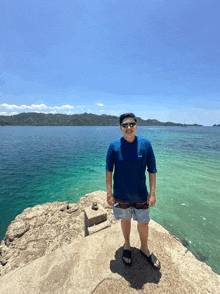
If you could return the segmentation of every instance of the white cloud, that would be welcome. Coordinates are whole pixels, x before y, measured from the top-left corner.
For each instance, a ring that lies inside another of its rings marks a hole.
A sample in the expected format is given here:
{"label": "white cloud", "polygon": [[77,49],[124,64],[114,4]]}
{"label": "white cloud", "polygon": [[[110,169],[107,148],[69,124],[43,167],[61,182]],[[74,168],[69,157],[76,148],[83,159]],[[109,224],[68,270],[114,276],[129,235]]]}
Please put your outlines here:
{"label": "white cloud", "polygon": [[100,112],[103,112],[105,110],[100,110]]}
{"label": "white cloud", "polygon": [[16,115],[20,113],[17,112],[12,112],[8,115]]}
{"label": "white cloud", "polygon": [[75,106],[78,108],[86,107],[84,106],[86,105],[83,105],[79,106]]}
{"label": "white cloud", "polygon": [[15,105],[11,105],[4,103],[5,104],[1,104],[1,106],[6,108],[7,109],[47,109],[48,107],[44,104],[34,105],[33,103],[31,106],[23,105],[19,106]]}
{"label": "white cloud", "polygon": [[75,106],[68,105],[64,105],[59,107],[58,106],[52,107],[49,108],[54,109],[67,109],[65,108],[69,109],[73,109],[74,107]]}
{"label": "white cloud", "polygon": [[102,107],[103,105],[104,107],[104,104],[98,103],[97,104],[97,105]]}
{"label": "white cloud", "polygon": [[0,112],[0,116],[1,115],[7,116],[19,114],[18,112],[12,112],[8,114],[7,112]]}
{"label": "white cloud", "polygon": [[30,106],[23,105],[21,106],[25,106],[30,109],[46,109],[51,107],[48,107],[44,104],[35,105],[33,104]]}
{"label": "white cloud", "polygon": [[6,108],[7,109],[14,109],[18,107],[17,105],[9,105],[5,103],[3,104],[1,104],[1,106]]}
{"label": "white cloud", "polygon": [[2,104],[1,105],[1,106],[7,109],[24,109],[37,110],[35,109],[43,110],[48,109],[55,110],[68,109],[72,109],[75,107],[70,105],[56,106],[53,107],[47,106],[45,104],[41,104],[37,105],[38,104],[32,104],[31,106],[25,105],[17,106],[19,105],[11,105],[4,103]]}

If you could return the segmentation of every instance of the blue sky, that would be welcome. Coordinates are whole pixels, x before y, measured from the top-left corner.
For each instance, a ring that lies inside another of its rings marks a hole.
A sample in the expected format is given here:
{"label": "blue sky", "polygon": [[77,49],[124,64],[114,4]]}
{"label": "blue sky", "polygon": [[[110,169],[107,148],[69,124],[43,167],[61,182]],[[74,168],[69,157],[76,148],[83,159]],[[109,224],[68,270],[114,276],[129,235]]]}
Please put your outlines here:
{"label": "blue sky", "polygon": [[23,112],[65,113],[71,114],[88,112],[98,114],[120,115],[125,112],[133,112],[141,118],[186,123],[196,123],[208,126],[220,123],[220,40],[219,36],[220,20],[219,16],[220,4],[219,0],[107,0],[52,0],[0,0],[0,37],[1,41],[0,52],[1,71],[0,82],[0,115],[11,115]]}

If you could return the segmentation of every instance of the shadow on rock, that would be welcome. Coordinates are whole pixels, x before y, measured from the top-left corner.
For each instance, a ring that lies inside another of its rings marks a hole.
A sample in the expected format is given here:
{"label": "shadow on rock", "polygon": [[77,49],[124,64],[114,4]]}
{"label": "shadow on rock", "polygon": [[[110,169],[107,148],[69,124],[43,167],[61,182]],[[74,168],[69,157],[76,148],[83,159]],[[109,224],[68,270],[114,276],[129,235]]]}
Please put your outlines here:
{"label": "shadow on rock", "polygon": [[123,263],[122,259],[123,251],[123,247],[120,248],[116,251],[115,256],[115,260],[110,261],[110,268],[113,273],[117,273],[122,276],[125,280],[129,282],[131,287],[135,289],[143,289],[143,285],[149,283],[153,283],[158,284],[160,280],[162,275],[161,272],[153,268],[148,262],[141,254],[139,249],[136,248],[131,246],[132,264],[131,266],[128,266]]}

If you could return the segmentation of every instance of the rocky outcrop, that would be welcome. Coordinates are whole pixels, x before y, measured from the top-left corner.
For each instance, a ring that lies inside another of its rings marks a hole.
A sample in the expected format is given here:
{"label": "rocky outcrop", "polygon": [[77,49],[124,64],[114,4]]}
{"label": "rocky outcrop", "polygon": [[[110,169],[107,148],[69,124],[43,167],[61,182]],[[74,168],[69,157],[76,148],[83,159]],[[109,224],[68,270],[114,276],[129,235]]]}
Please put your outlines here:
{"label": "rocky outcrop", "polygon": [[191,294],[198,293],[202,294],[211,293],[215,294],[219,293],[220,285],[220,276],[214,273],[210,267],[204,263],[196,259],[195,256],[184,247],[181,242],[161,226],[151,219],[149,226],[149,250],[154,253],[161,262],[161,267],[160,271],[155,270],[144,258],[140,253],[140,241],[137,229],[137,223],[131,220],[131,234],[130,239],[131,243],[132,265],[131,267],[126,266],[122,260],[122,256],[124,240],[121,230],[121,223],[118,221],[105,229],[81,239],[75,239],[71,244],[63,246],[48,254],[12,271],[0,278],[0,294],[77,294],[123,294],[170,293],[184,293]]}
{"label": "rocky outcrop", "polygon": [[[136,221],[131,220],[131,233],[130,237],[132,257],[132,266],[128,267],[123,263],[122,258],[124,239],[122,234],[120,221],[114,219],[112,209],[106,202],[106,192],[98,191],[85,195],[78,203],[72,204],[65,202],[48,203],[25,209],[9,226],[5,237],[0,246],[1,256],[0,294],[37,294],[41,293],[56,294],[60,293],[65,294],[75,293],[79,294],[124,293],[128,294],[139,293],[143,294],[148,293],[199,293],[203,294],[208,293],[218,294],[220,287],[220,276],[214,273],[209,266],[199,260],[181,244],[180,240],[171,234],[160,225],[151,220],[149,226],[149,249],[162,262],[160,271],[155,270],[140,253],[139,249],[141,245]],[[94,224],[94,218],[101,220],[107,211],[107,221],[105,216],[103,222],[89,228],[89,235],[85,234],[85,217],[87,213],[88,221]],[[95,200],[101,209],[100,215],[90,211],[89,207]]]}
{"label": "rocky outcrop", "polygon": [[85,237],[84,218],[84,209],[89,206],[95,201],[100,204],[106,209],[108,222],[112,223],[116,222],[113,215],[112,208],[106,203],[106,192],[102,191],[97,191],[86,195],[79,200],[79,202],[70,204],[69,202],[58,202],[48,203],[30,208],[26,209],[12,221],[7,230],[5,238],[2,241],[0,247],[0,277],[11,271],[32,261],[52,252],[58,248],[72,243],[76,239],[81,239]]}

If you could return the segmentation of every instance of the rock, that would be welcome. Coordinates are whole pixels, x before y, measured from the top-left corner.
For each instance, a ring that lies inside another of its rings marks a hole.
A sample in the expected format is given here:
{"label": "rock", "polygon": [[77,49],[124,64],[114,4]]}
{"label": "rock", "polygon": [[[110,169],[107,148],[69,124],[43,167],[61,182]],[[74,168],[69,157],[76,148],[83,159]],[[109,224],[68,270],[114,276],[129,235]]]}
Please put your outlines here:
{"label": "rock", "polygon": [[[131,247],[133,264],[129,269],[122,261],[122,256],[124,240],[121,229],[121,222],[114,218],[112,208],[106,203],[106,191],[97,191],[85,195],[77,203],[61,202],[48,203],[25,209],[9,226],[5,237],[2,241],[0,247],[0,294],[49,293],[96,293],[215,293],[219,293],[220,285],[220,277],[206,264],[197,260],[194,255],[183,246],[178,238],[172,235],[160,225],[151,220],[149,226],[149,249],[161,261],[161,270],[157,271],[152,268],[139,252],[140,240],[135,221],[131,220]],[[99,209],[92,212],[89,217],[94,220],[87,228],[85,215],[90,211],[93,202],[97,202]],[[100,213],[108,217],[101,218],[98,223],[94,216]]]}
{"label": "rock", "polygon": [[90,227],[88,227],[88,235],[94,234],[95,233],[101,230],[111,226],[111,224],[108,220],[106,221],[105,221],[96,225],[94,225]]}
{"label": "rock", "polygon": [[[72,243],[76,239],[81,239],[85,237],[84,209],[92,205],[93,202],[97,202],[98,206],[103,207],[107,213],[107,217],[110,223],[111,224],[116,222],[112,209],[106,202],[106,192],[102,191],[95,191],[97,192],[90,193],[81,198],[78,203],[60,202],[46,203],[42,205],[37,205],[31,208],[27,208],[12,221],[8,228],[5,238],[2,241],[0,247],[0,277],[11,271],[34,260],[52,252],[58,248]],[[108,227],[106,224],[102,227]],[[93,233],[94,229],[90,231]]]}
{"label": "rock", "polygon": [[69,210],[68,208],[67,213],[71,214],[72,213],[78,210],[79,207],[78,204],[74,203],[75,204],[70,204],[69,206]]}
{"label": "rock", "polygon": [[103,207],[102,205],[99,205],[99,209],[97,210],[93,210],[90,206],[85,208],[84,210],[85,212],[85,216],[88,227],[90,227],[92,225],[97,224],[106,220],[107,220],[107,212]]}
{"label": "rock", "polygon": [[73,293],[82,294],[123,293],[130,294],[139,293],[143,294],[148,293],[174,293],[199,293],[203,294],[208,293],[218,294],[220,287],[220,276],[214,273],[210,267],[204,263],[197,260],[193,254],[187,251],[180,241],[172,235],[161,226],[151,219],[149,226],[149,250],[155,254],[161,263],[161,270],[157,271],[146,261],[139,251],[141,245],[137,228],[137,222],[132,220],[131,223],[131,233],[130,237],[132,257],[132,266],[128,267],[123,263],[122,258],[124,239],[122,234],[120,221],[117,221],[109,227],[96,233],[80,239],[74,239],[71,244],[60,247],[56,250],[21,267],[8,273],[0,278],[0,294],[24,294],[28,293],[35,294],[43,293],[48,294],[57,293],[68,294]]}
{"label": "rock", "polygon": [[13,221],[9,226],[7,231],[6,233],[5,242],[8,246],[15,238],[19,238],[23,236],[30,228],[30,224],[28,222],[24,221]]}

